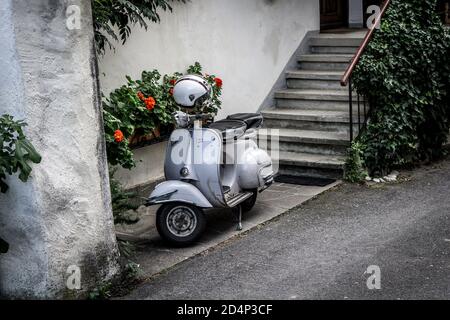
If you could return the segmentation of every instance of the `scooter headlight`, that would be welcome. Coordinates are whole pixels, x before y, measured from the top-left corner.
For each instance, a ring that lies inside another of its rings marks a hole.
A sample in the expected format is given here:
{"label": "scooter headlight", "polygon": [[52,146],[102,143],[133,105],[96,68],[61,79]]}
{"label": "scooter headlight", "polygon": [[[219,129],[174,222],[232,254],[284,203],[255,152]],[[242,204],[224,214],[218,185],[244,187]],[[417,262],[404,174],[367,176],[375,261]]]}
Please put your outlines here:
{"label": "scooter headlight", "polygon": [[182,177],[186,177],[190,175],[189,169],[185,167],[181,169],[180,174]]}

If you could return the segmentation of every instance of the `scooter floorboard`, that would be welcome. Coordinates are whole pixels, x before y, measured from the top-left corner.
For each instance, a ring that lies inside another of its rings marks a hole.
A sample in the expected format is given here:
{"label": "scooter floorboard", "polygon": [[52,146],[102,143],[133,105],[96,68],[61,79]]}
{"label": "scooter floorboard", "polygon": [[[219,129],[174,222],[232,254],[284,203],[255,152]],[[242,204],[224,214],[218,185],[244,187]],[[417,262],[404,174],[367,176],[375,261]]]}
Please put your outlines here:
{"label": "scooter floorboard", "polygon": [[233,195],[229,194],[225,195],[225,199],[229,207],[232,208],[238,205],[251,197],[252,197],[253,193],[251,192],[246,192],[235,195]]}

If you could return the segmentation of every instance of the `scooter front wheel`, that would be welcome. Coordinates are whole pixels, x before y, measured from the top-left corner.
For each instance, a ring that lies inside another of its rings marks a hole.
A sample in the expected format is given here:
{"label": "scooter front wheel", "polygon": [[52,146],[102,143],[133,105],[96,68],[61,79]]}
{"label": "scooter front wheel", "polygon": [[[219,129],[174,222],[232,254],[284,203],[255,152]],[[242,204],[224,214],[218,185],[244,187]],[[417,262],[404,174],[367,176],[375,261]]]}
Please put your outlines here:
{"label": "scooter front wheel", "polygon": [[158,210],[156,220],[156,226],[159,233],[162,238],[173,245],[182,247],[190,245],[200,238],[204,231],[206,224],[206,220],[202,209],[185,203],[173,203],[169,204],[165,204]]}

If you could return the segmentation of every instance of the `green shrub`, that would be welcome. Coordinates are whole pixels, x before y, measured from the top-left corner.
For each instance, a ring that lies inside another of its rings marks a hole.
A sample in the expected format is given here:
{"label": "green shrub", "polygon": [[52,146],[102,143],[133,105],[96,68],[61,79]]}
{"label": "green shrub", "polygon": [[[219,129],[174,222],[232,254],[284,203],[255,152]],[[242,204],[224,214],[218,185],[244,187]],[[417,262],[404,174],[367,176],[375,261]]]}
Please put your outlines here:
{"label": "green shrub", "polygon": [[[110,49],[115,48],[110,40],[119,41],[119,36],[123,45],[131,34],[131,26],[138,24],[147,30],[149,21],[156,23],[161,21],[158,13],[158,9],[165,11],[172,11],[170,4],[174,0],[92,0],[92,7],[96,47],[99,54],[103,54],[107,45]],[[177,0],[185,4],[186,0]]]}
{"label": "green shrub", "polygon": [[381,29],[375,31],[374,36],[355,71],[354,83],[359,93],[366,96],[371,106],[370,118],[366,131],[358,138],[362,145],[364,160],[371,172],[385,173],[395,166],[409,164],[419,160],[432,160],[442,155],[442,146],[446,142],[449,128],[450,34],[442,24],[436,12],[436,0],[393,0],[381,24]]}
{"label": "green shrub", "polygon": [[98,284],[88,295],[87,300],[107,300],[113,297],[122,297],[130,293],[130,292],[140,281],[141,276],[142,278],[142,273],[139,265],[133,262],[129,261],[129,262],[121,266],[121,270],[120,274],[113,279],[109,281],[105,281]]}
{"label": "green shrub", "polygon": [[[127,169],[132,169],[135,165],[133,153],[130,147],[130,139],[137,133],[144,135],[150,134],[163,125],[171,124],[173,120],[172,114],[179,109],[174,100],[172,93],[175,81],[184,74],[162,75],[156,69],[150,72],[144,71],[140,80],[133,80],[127,76],[127,84],[113,91],[103,103],[104,125],[108,159],[109,163],[114,166],[119,165]],[[213,88],[211,104],[205,111],[215,116],[221,107],[220,97],[222,93],[222,80],[212,75],[203,75],[201,64],[197,62],[188,68],[187,74],[198,74],[203,76]]]}
{"label": "green shrub", "polygon": [[363,154],[362,145],[357,142],[353,142],[349,149],[347,159],[345,165],[344,175],[344,179],[349,182],[354,183],[360,182],[364,180],[368,175],[367,171],[365,170],[364,163],[362,159]]}
{"label": "green shrub", "polygon": [[3,194],[8,190],[8,186],[5,181],[7,175],[11,175],[15,173],[19,172],[19,179],[24,182],[27,181],[31,173],[32,169],[29,163],[40,163],[41,157],[30,142],[27,139],[22,129],[26,126],[26,123],[22,121],[15,121],[12,116],[4,115],[0,119],[0,190]]}
{"label": "green shrub", "polygon": [[[26,182],[31,174],[32,169],[29,163],[40,163],[41,157],[34,147],[24,134],[23,129],[26,125],[26,123],[22,121],[15,121],[11,115],[4,115],[0,117],[0,193],[4,193],[8,191],[8,186],[6,183],[6,177],[14,174],[19,173],[18,177],[21,181]],[[9,246],[7,242],[0,238],[0,253],[7,253]]]}
{"label": "green shrub", "polygon": [[114,176],[116,169],[110,169],[110,184],[112,207],[113,215],[115,224],[119,224],[123,223],[128,224],[134,224],[140,220],[131,220],[123,213],[129,210],[134,210],[138,209],[138,206],[132,203],[132,199],[138,195],[136,193],[127,191],[124,189],[122,185]]}

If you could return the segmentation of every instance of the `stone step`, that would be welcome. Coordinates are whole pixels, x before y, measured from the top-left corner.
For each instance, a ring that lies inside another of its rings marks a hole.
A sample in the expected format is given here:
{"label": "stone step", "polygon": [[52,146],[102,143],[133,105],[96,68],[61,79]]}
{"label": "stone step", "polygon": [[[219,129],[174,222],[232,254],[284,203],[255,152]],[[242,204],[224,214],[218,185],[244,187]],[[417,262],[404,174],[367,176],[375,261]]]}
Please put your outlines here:
{"label": "stone step", "polygon": [[[262,112],[265,120],[265,128],[284,129],[313,130],[314,131],[330,131],[348,135],[350,129],[348,112],[338,111],[309,110],[282,108],[276,108],[274,109],[269,109]],[[354,124],[357,124],[357,116],[355,115],[354,120]],[[354,126],[354,131],[357,132],[357,125]]]}
{"label": "stone step", "polygon": [[317,36],[310,39],[310,49],[311,53],[324,54],[356,54],[357,50],[362,42],[365,34],[364,32],[350,38],[348,34],[322,34]]}
{"label": "stone step", "polygon": [[311,46],[310,49],[311,53],[314,54],[356,54],[358,47],[348,46]]}
{"label": "stone step", "polygon": [[306,70],[297,70],[295,71],[288,71],[286,74],[287,83],[287,87],[291,89],[315,89],[348,90],[348,88],[341,86],[340,81],[344,73],[340,71],[328,71]]}
{"label": "stone step", "polygon": [[[311,110],[338,111],[345,111],[349,110],[349,95],[346,89],[285,89],[276,91],[274,95],[276,103],[276,107],[281,108],[287,108]],[[357,108],[357,95],[353,93],[354,108]],[[360,96],[360,103],[362,109],[363,107],[363,101]]]}
{"label": "stone step", "polygon": [[[342,179],[346,152],[350,144],[349,139],[350,121],[348,88],[340,86],[340,80],[366,34],[367,30],[332,33],[322,33],[310,38],[310,54],[301,55],[298,59],[300,70],[286,72],[287,89],[275,91],[276,108],[263,111],[267,131],[261,130],[259,135],[260,141],[265,140],[271,151],[278,151],[280,169],[279,173],[292,175],[338,179]],[[357,95],[352,95],[355,102],[354,121],[354,134],[358,134]],[[280,144],[274,146],[274,140]]]}
{"label": "stone step", "polygon": [[285,174],[303,176],[326,178],[333,178],[338,179],[342,178],[345,161],[345,157],[341,156],[334,156],[305,153],[291,152],[279,152],[279,174]]}
{"label": "stone step", "polygon": [[353,57],[353,55],[349,54],[304,54],[299,56],[299,61],[310,62],[346,62],[346,63],[350,62]]}
{"label": "stone step", "polygon": [[[279,129],[275,130],[260,130],[259,139],[266,142],[266,145],[270,147],[270,150],[277,150],[285,152],[312,153],[326,155],[345,155],[350,144],[348,135],[333,132],[308,130],[286,129]],[[278,146],[274,145],[275,140],[280,144]]]}
{"label": "stone step", "polygon": [[359,47],[363,41],[365,35],[365,31],[357,34],[356,33],[351,35],[345,34],[320,34],[316,36],[311,37],[309,42],[310,46],[334,47]]}
{"label": "stone step", "polygon": [[[349,102],[349,94],[347,90],[336,90],[314,89],[283,89],[275,92],[275,99],[297,99],[323,101],[342,101]],[[356,93],[354,93],[353,96],[354,101],[356,101],[357,97]]]}
{"label": "stone step", "polygon": [[312,167],[328,169],[343,169],[345,162],[345,157],[339,156],[334,156],[314,154],[308,153],[286,152],[279,152],[279,161],[280,165],[296,165],[306,167]]}
{"label": "stone step", "polygon": [[306,70],[315,70],[338,71],[345,71],[353,57],[353,55],[349,54],[308,54],[299,56],[298,60],[301,69]]}
{"label": "stone step", "polygon": [[276,107],[284,109],[295,109],[323,111],[337,111],[348,112],[349,108],[349,103],[345,101],[336,101],[316,100],[294,99],[276,99]]}
{"label": "stone step", "polygon": [[286,74],[287,78],[297,79],[312,80],[321,80],[336,81],[340,81],[344,73],[345,72],[337,71],[330,71],[310,70],[290,70],[292,71],[287,71]]}

